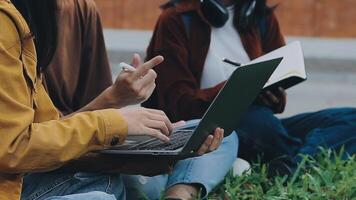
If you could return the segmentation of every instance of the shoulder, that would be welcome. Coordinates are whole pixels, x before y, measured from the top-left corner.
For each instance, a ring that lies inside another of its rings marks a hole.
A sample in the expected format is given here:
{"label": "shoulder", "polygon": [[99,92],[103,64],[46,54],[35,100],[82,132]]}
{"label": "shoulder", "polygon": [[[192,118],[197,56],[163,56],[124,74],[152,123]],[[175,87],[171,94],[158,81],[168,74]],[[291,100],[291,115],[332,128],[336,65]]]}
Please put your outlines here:
{"label": "shoulder", "polygon": [[0,26],[6,28],[1,28],[0,31],[0,51],[3,51],[8,49],[14,46],[18,43],[20,43],[22,39],[31,34],[29,29],[25,21],[17,10],[10,1],[6,0],[0,0]]}
{"label": "shoulder", "polygon": [[179,20],[180,14],[177,12],[175,7],[170,7],[163,10],[159,17],[159,23],[164,25],[168,25]]}
{"label": "shoulder", "polygon": [[84,18],[95,17],[98,15],[98,10],[96,4],[94,0],[59,0],[61,1],[57,1],[58,11],[64,15],[79,15]]}
{"label": "shoulder", "polygon": [[[7,50],[11,48],[21,41],[17,26],[15,22],[9,13],[8,10],[2,9],[0,6],[0,26],[3,28],[0,28],[0,53]],[[0,4],[1,4],[1,0],[0,0]]]}
{"label": "shoulder", "polygon": [[200,1],[196,0],[180,0],[175,3],[168,3],[162,6],[163,10],[160,16],[160,19],[162,23],[168,23],[180,20],[181,16],[189,12],[197,12],[200,7]]}

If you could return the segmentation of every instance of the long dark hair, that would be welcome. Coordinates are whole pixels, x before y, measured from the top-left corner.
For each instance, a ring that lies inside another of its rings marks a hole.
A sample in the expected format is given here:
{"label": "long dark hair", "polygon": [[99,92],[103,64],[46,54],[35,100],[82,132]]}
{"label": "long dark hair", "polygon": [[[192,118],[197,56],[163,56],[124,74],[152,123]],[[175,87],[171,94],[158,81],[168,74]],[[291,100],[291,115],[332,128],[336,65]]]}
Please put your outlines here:
{"label": "long dark hair", "polygon": [[22,15],[25,19],[29,26],[32,33],[35,38],[36,49],[37,53],[37,59],[38,61],[37,66],[38,72],[43,71],[47,68],[49,64],[52,59],[57,47],[58,28],[57,17],[57,13],[58,9],[57,4],[57,0],[12,0],[12,2]]}
{"label": "long dark hair", "polygon": [[259,23],[259,21],[271,14],[273,10],[274,10],[276,6],[270,7],[267,4],[266,0],[256,0],[255,3],[255,7],[251,15],[252,16],[246,17],[246,7],[248,7],[255,0],[236,0],[236,6],[234,19],[234,23],[238,28],[240,32],[244,32],[248,31],[252,27]]}

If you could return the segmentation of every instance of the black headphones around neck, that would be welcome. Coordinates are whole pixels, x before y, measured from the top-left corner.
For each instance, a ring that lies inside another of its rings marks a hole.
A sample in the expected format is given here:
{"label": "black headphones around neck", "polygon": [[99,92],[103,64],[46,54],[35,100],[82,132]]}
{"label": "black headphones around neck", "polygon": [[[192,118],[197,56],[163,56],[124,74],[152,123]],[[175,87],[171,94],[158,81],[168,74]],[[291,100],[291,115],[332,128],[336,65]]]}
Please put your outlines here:
{"label": "black headphones around neck", "polygon": [[218,28],[224,26],[227,21],[229,17],[229,13],[226,7],[221,1],[222,0],[201,0],[201,10],[204,16],[209,23],[213,26]]}
{"label": "black headphones around neck", "polygon": [[[200,0],[201,2],[201,9],[204,16],[209,23],[214,27],[219,28],[225,25],[229,17],[229,13],[226,7],[222,2],[221,0]],[[254,17],[256,5],[256,0],[249,0],[251,1],[246,1],[241,7],[238,24],[241,29],[246,29],[251,23]]]}

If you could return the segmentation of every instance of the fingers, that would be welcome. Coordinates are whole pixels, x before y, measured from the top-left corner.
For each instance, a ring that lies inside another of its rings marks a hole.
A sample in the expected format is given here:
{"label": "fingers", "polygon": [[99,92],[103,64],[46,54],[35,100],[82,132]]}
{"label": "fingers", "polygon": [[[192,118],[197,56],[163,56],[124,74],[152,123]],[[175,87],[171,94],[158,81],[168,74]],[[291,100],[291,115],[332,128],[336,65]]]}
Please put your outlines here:
{"label": "fingers", "polygon": [[156,87],[155,80],[157,76],[156,72],[152,71],[154,70],[149,70],[149,72],[141,79],[140,79],[133,84],[135,85],[132,86],[136,92],[136,93],[139,98],[140,96],[142,101],[147,100],[151,95]]}
{"label": "fingers", "polygon": [[144,108],[124,108],[118,110],[123,117],[126,122],[128,126],[128,135],[145,135],[156,138],[164,142],[168,142],[171,140],[165,135],[169,135],[171,131],[170,127],[171,125],[170,122],[166,116],[162,111],[154,111]]}
{"label": "fingers", "polygon": [[210,146],[211,146],[213,140],[213,136],[211,135],[209,135],[206,139],[205,141],[200,148],[197,153],[199,155],[203,155],[208,151]]}
{"label": "fingers", "polygon": [[[156,86],[155,83],[155,79],[157,78],[157,74],[154,70],[150,69],[141,73],[139,72],[138,72],[145,64],[141,66],[134,72],[133,71],[130,78],[131,82],[132,80],[136,80],[132,82],[134,83],[133,88],[135,88],[136,92],[137,90],[140,97],[144,97],[144,101],[145,100],[151,95],[154,90]],[[137,79],[137,75],[140,75],[138,74],[143,74],[138,78],[140,79]],[[155,58],[159,58],[161,57],[157,57]],[[151,61],[154,62],[156,61]]]}
{"label": "fingers", "polygon": [[279,87],[279,88],[274,91],[276,92],[267,91],[262,94],[259,95],[259,101],[264,105],[271,108],[272,109],[274,113],[282,113],[284,110],[286,105],[287,99],[287,95],[285,91],[282,87]]}
{"label": "fingers", "polygon": [[266,95],[269,100],[274,104],[277,104],[281,101],[270,91],[266,91],[265,95]]}
{"label": "fingers", "polygon": [[175,123],[173,123],[173,128],[177,128],[181,126],[183,126],[187,123],[184,121],[179,121]]}
{"label": "fingers", "polygon": [[154,120],[147,120],[146,124],[148,127],[153,128],[157,130],[159,130],[165,135],[169,136],[170,134],[170,132],[164,121]]}
{"label": "fingers", "polygon": [[145,109],[150,113],[152,114],[148,117],[152,120],[163,121],[166,125],[170,133],[173,131],[173,125],[169,119],[163,111],[152,109]]}
{"label": "fingers", "polygon": [[157,74],[154,70],[150,69],[151,70],[148,70],[146,75],[145,75],[140,79],[137,81],[137,84],[139,84],[139,87],[144,88],[146,86],[148,86],[155,82],[156,77],[157,79]]}
{"label": "fingers", "polygon": [[263,104],[269,107],[272,107],[273,105],[264,95],[260,94],[259,97],[259,98]]}
{"label": "fingers", "polygon": [[285,90],[281,87],[278,87],[278,90],[280,94],[280,96],[287,96],[287,94]]}
{"label": "fingers", "polygon": [[156,87],[156,84],[154,83],[150,85],[141,90],[142,96],[143,98],[144,96],[144,100],[147,100],[152,94]]}
{"label": "fingers", "polygon": [[161,133],[162,132],[158,130],[153,128],[146,128],[145,132],[146,132],[148,136],[156,138],[164,142],[169,142],[170,140],[170,138],[165,135]]}
{"label": "fingers", "polygon": [[279,103],[276,107],[274,111],[276,113],[283,113],[285,109],[287,101],[287,95],[284,89],[280,87],[278,89],[279,101]]}
{"label": "fingers", "polygon": [[283,88],[279,87],[278,90],[280,95],[278,96],[280,96],[280,100],[281,104],[286,104],[287,98],[287,94],[285,90]]}
{"label": "fingers", "polygon": [[125,71],[119,75],[115,82],[115,85],[121,83],[122,87],[121,87],[124,92],[126,89],[133,98],[140,103],[148,98],[152,93],[156,87],[155,82],[156,77],[157,79],[157,74],[152,68],[157,65],[163,61],[163,56],[158,56],[143,64],[139,55],[138,54],[134,54],[132,62],[133,67],[137,69]]}
{"label": "fingers", "polygon": [[161,56],[156,56],[142,65],[138,67],[136,71],[132,73],[134,79],[139,79],[137,78],[143,77],[147,74],[149,70],[153,68],[155,66],[163,62],[164,58]]}
{"label": "fingers", "polygon": [[220,128],[217,128],[214,133],[214,135],[209,135],[203,144],[200,148],[197,153],[199,155],[204,155],[205,153],[213,151],[217,149],[220,145],[224,137],[224,130]]}
{"label": "fingers", "polygon": [[142,66],[142,60],[139,54],[135,53],[133,57],[132,64],[133,67],[138,68],[141,64]]}
{"label": "fingers", "polygon": [[217,128],[214,133],[214,137],[211,145],[209,148],[209,151],[213,151],[217,149],[220,145],[223,139],[224,130],[220,128]]}

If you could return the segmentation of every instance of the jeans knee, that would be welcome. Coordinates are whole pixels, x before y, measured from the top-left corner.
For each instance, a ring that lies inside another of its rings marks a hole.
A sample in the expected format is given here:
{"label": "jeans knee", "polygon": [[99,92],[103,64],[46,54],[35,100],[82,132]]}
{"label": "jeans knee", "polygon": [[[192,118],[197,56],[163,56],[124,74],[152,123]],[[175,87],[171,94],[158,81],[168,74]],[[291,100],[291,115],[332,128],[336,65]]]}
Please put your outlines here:
{"label": "jeans knee", "polygon": [[160,175],[152,177],[148,177],[137,175],[124,175],[123,177],[124,185],[125,183],[126,195],[127,199],[159,199],[166,187],[168,179],[168,175]]}
{"label": "jeans knee", "polygon": [[222,148],[222,150],[227,155],[234,161],[236,158],[238,154],[239,142],[238,136],[236,132],[234,130],[230,135],[224,138],[220,148]]}
{"label": "jeans knee", "polygon": [[[95,191],[94,192],[90,192],[86,194],[83,195],[83,200],[85,199],[86,200],[117,200],[117,199],[114,195],[105,193],[106,192]],[[75,198],[76,200],[80,200],[82,198]]]}
{"label": "jeans knee", "polygon": [[114,195],[108,194],[104,192],[97,191],[93,191],[93,192],[84,193],[80,194],[76,194],[64,196],[58,196],[47,198],[45,199],[48,200],[117,200]]}
{"label": "jeans knee", "polygon": [[234,146],[238,145],[239,141],[237,133],[234,131],[229,135],[227,136],[223,139],[223,143],[228,143],[226,144],[233,146],[231,145],[236,145]]}

